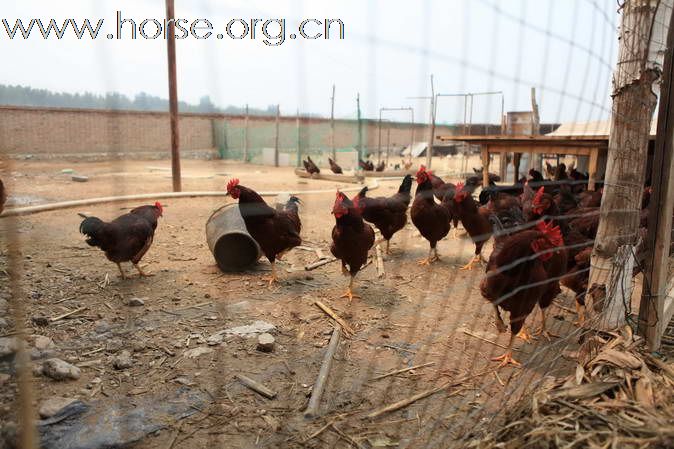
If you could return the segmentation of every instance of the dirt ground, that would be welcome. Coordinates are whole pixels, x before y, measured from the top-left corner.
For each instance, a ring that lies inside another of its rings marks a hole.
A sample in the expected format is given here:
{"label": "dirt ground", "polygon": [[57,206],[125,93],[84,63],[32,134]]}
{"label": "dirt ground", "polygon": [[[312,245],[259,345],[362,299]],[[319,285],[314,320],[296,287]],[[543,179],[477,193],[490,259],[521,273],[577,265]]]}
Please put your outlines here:
{"label": "dirt ground", "polygon": [[[482,298],[477,287],[485,269],[459,270],[471,257],[474,247],[461,230],[456,240],[451,235],[438,245],[441,261],[428,268],[414,263],[427,255],[428,245],[410,224],[392,239],[392,254],[384,261],[386,276],[378,279],[374,262],[358,273],[356,291],[363,297],[350,303],[339,297],[348,283],[335,262],[307,272],[303,267],[317,260],[317,249],[328,255],[333,218],[330,213],[335,189],[355,186],[295,177],[291,169],[245,165],[223,161],[183,161],[184,191],[222,190],[231,176],[257,190],[292,191],[302,199],[303,247],[291,251],[281,264],[282,284],[269,288],[261,278],[271,270],[265,259],[249,272],[220,273],[206,244],[204,226],[213,209],[233,200],[226,198],[167,199],[153,245],[141,264],[155,275],[140,279],[130,265],[124,267],[133,277],[124,281],[99,249],[88,247],[78,230],[81,212],[109,220],[140,203],[114,203],[17,217],[21,259],[19,300],[26,310],[34,366],[47,357],[58,357],[82,368],[80,379],[57,382],[37,373],[33,379],[36,408],[47,398],[58,396],[112,406],[123,401],[134,405],[180,388],[199,389],[209,397],[188,418],[165,421],[163,428],[140,440],[134,447],[145,449],[171,449],[195,447],[269,448],[284,447],[433,447],[466,437],[477,423],[494,420],[507,402],[543,377],[565,374],[572,363],[563,356],[577,346],[572,297],[566,293],[560,296],[548,317],[549,327],[562,338],[517,343],[515,357],[526,365],[523,369],[505,368],[495,373],[490,358],[501,354],[509,334],[497,334],[491,305]],[[9,185],[11,206],[115,195],[170,191],[169,161],[87,163],[16,161],[3,177]],[[333,322],[313,303],[318,300],[330,307],[356,331],[352,337],[343,339],[332,366],[319,417],[310,421],[302,417],[333,329]],[[249,324],[259,319],[275,325],[276,346],[270,354],[256,350],[257,337],[228,337],[219,345],[208,346],[207,338],[224,329]],[[1,364],[0,401],[0,422],[16,422],[16,379],[10,365]],[[11,219],[0,219],[0,300],[11,301],[8,278],[7,230]],[[449,387],[400,409],[369,420],[367,413],[450,381]],[[248,375],[278,394],[269,400],[241,385],[235,375]],[[380,181],[371,196],[389,195],[398,190],[399,180]],[[132,367],[116,370],[112,361],[124,350],[132,352]],[[50,336],[55,346],[41,351],[33,347],[36,335]],[[52,318],[82,308],[80,312],[40,327],[33,318]],[[424,364],[428,366],[372,381],[381,373]],[[64,169],[91,177],[87,183],[74,183]],[[212,350],[192,359],[186,351],[197,348]],[[0,334],[12,337],[12,321],[5,309],[8,325]],[[538,326],[540,318],[536,312],[526,322],[530,329]],[[128,306],[130,298],[142,298],[144,306]],[[326,193],[302,194],[305,190],[320,189]]]}

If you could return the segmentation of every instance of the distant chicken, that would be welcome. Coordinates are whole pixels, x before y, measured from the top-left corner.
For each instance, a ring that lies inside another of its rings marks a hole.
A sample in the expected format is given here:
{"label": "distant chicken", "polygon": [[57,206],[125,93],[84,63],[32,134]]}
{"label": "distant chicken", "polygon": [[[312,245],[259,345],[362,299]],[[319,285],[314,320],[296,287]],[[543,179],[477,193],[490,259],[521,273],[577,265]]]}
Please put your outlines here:
{"label": "distant chicken", "polygon": [[374,167],[373,163],[369,160],[365,161],[359,159],[358,163],[360,168],[365,171],[374,171]]}
{"label": "distant chicken", "polygon": [[329,165],[332,172],[336,174],[342,174],[343,172],[342,168],[331,158],[328,158]]}
{"label": "distant chicken", "polygon": [[311,174],[318,174],[320,173],[320,169],[318,167],[312,160],[309,156],[307,156],[307,160],[304,160],[303,163],[304,166],[306,171]]}
{"label": "distant chicken", "polygon": [[[549,227],[540,221],[536,228],[517,233],[504,239],[496,245],[489,259],[486,277],[479,283],[482,296],[494,305],[497,329],[503,333],[506,329],[500,314],[499,307],[510,312],[510,322],[511,336],[505,354],[492,360],[500,361],[500,367],[510,364],[521,366],[512,356],[512,347],[516,336],[522,331],[525,320],[539,302],[546,290],[546,280],[548,276],[544,263],[552,257],[552,249],[564,245],[558,227]],[[522,332],[522,338],[527,338],[526,332]]]}
{"label": "distant chicken", "polygon": [[126,276],[121,266],[121,262],[131,262],[141,276],[148,276],[138,264],[151,246],[159,217],[163,216],[163,206],[157,201],[154,205],[140,206],[110,222],[105,222],[96,217],[86,217],[81,223],[79,229],[82,234],[87,236],[86,243],[91,246],[97,247],[104,251],[107,258],[118,266],[121,276],[124,280]]}
{"label": "distant chicken", "polygon": [[378,172],[382,172],[385,170],[386,166],[385,162],[383,161],[382,161],[376,166],[375,171]]}
{"label": "distant chicken", "polygon": [[475,255],[461,270],[471,270],[476,262],[477,264],[482,258],[482,248],[487,240],[491,237],[492,231],[492,226],[489,220],[490,211],[486,208],[480,208],[477,203],[469,192],[463,188],[463,182],[456,185],[456,192],[453,198],[454,206],[454,212],[458,217],[475,245]]}
{"label": "distant chicken", "polygon": [[384,240],[386,241],[386,254],[390,254],[390,240],[395,233],[403,228],[407,221],[407,211],[411,198],[412,176],[406,175],[403,180],[397,193],[390,197],[379,197],[371,198],[366,196],[368,189],[367,185],[354,197],[353,202],[360,212],[365,220],[375,225],[380,231]]}
{"label": "distant chicken", "polygon": [[420,265],[428,265],[439,259],[436,246],[438,242],[447,235],[450,229],[451,214],[447,207],[435,202],[434,197],[433,187],[430,174],[422,164],[416,175],[417,188],[411,211],[411,218],[413,223],[425,239],[429,241],[430,246],[428,258],[418,261]]}
{"label": "distant chicken", "polygon": [[332,231],[332,239],[331,252],[336,258],[341,260],[342,271],[344,275],[350,275],[350,280],[347,292],[341,296],[352,300],[360,296],[353,294],[353,285],[355,276],[367,260],[368,254],[374,243],[375,238],[374,231],[370,225],[365,223],[358,208],[344,193],[337,191],[336,198],[332,212],[335,217],[336,223]]}
{"label": "distant chicken", "polygon": [[239,208],[247,229],[250,234],[256,241],[271,264],[272,274],[268,281],[270,285],[278,280],[276,269],[276,259],[280,259],[289,250],[300,245],[302,240],[300,236],[301,226],[297,205],[299,201],[296,197],[291,196],[283,210],[279,211],[269,206],[257,192],[240,184],[238,179],[231,179],[227,185],[227,191],[232,198],[239,200]]}
{"label": "distant chicken", "polygon": [[0,214],[3,212],[7,197],[4,185],[1,179],[0,180]]}

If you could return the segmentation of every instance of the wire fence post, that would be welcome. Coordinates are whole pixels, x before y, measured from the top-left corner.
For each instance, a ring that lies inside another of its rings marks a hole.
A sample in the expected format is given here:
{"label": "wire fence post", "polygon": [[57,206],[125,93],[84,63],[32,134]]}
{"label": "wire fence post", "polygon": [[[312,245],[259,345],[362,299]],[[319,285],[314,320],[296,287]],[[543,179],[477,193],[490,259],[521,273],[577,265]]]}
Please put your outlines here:
{"label": "wire fence post", "polygon": [[274,158],[274,166],[277,167],[279,166],[279,146],[280,114],[280,104],[277,104],[276,112],[275,125],[275,135]]}
{"label": "wire fence post", "polygon": [[248,162],[249,144],[249,106],[247,103],[245,107],[244,130],[244,141],[243,156],[242,158],[244,163]]}
{"label": "wire fence post", "polygon": [[432,164],[433,148],[435,136],[436,120],[436,101],[434,85],[434,77],[431,73],[430,79],[431,85],[430,110],[430,131],[429,140],[427,148],[426,161],[426,166],[430,169]]}
{"label": "wire fence post", "polygon": [[180,164],[179,141],[178,107],[177,88],[176,57],[175,30],[174,16],[175,18],[174,0],[166,0],[166,13],[168,24],[167,52],[168,66],[169,95],[170,117],[171,141],[171,156],[173,192],[181,192],[181,169]]}
{"label": "wire fence post", "polygon": [[336,161],[336,157],[335,134],[335,121],[334,116],[335,96],[336,87],[334,83],[332,87],[331,108],[331,120],[330,124],[331,128],[331,149],[332,159]]}

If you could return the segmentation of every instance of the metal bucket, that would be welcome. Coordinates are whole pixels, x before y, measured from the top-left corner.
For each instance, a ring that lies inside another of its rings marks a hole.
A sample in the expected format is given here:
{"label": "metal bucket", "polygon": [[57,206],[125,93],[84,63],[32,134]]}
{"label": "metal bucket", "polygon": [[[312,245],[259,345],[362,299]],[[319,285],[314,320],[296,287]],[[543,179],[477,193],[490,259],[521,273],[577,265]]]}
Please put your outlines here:
{"label": "metal bucket", "polygon": [[220,269],[227,272],[244,270],[254,264],[261,257],[262,253],[258,244],[249,234],[240,212],[238,203],[230,203],[214,211],[206,223],[206,236],[208,245]]}

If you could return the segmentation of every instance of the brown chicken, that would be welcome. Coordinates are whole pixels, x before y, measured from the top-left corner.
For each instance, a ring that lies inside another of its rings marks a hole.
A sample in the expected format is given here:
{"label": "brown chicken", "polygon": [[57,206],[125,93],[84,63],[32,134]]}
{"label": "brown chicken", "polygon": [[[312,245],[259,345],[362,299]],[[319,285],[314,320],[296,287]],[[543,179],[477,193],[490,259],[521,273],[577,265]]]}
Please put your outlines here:
{"label": "brown chicken", "polygon": [[381,233],[383,238],[386,242],[386,254],[390,254],[390,240],[395,233],[404,227],[407,221],[407,211],[411,198],[412,175],[406,175],[403,180],[397,193],[390,197],[381,197],[371,198],[366,196],[368,189],[367,185],[354,197],[353,202],[358,209],[365,220],[375,225]]}
{"label": "brown chicken", "polygon": [[337,191],[336,198],[332,212],[335,217],[336,223],[332,231],[332,239],[331,252],[336,258],[341,260],[342,271],[344,275],[350,275],[350,280],[347,292],[341,296],[352,300],[360,296],[353,294],[353,285],[356,274],[366,262],[369,250],[373,246],[375,238],[374,231],[370,225],[365,223],[358,208],[344,193]]}
{"label": "brown chicken", "polygon": [[429,254],[427,258],[419,261],[420,265],[428,265],[435,261],[439,260],[436,246],[438,241],[445,237],[448,233],[450,229],[450,222],[451,216],[448,208],[435,202],[433,188],[430,175],[422,165],[416,174],[417,188],[413,204],[411,210],[411,218],[413,223],[425,239],[428,240],[430,245]]}
{"label": "brown chicken", "polygon": [[328,158],[329,165],[332,172],[336,174],[342,174],[343,172],[342,168],[331,158]]}
{"label": "brown chicken", "polygon": [[548,277],[544,264],[552,255],[551,249],[564,245],[558,228],[550,228],[540,223],[535,229],[519,232],[505,239],[496,245],[489,259],[485,278],[481,281],[480,288],[482,296],[494,305],[497,327],[501,333],[507,329],[500,315],[499,307],[510,312],[510,322],[511,336],[505,354],[492,360],[501,362],[499,367],[510,364],[521,366],[512,356],[512,347],[515,338],[523,328],[526,318],[540,301],[546,289],[545,282]]}
{"label": "brown chicken", "polygon": [[1,179],[0,180],[0,214],[3,212],[7,197],[4,185]]}
{"label": "brown chicken", "polygon": [[87,217],[80,223],[79,232],[87,236],[86,243],[91,246],[98,247],[105,252],[106,257],[112,262],[116,263],[123,279],[127,278],[121,266],[121,262],[131,262],[141,276],[148,276],[138,264],[151,246],[159,217],[163,216],[163,206],[158,202],[153,205],[140,206],[110,222],[105,222],[96,217]]}
{"label": "brown chicken", "polygon": [[231,179],[227,185],[227,192],[235,199],[239,199],[239,208],[248,231],[258,244],[272,266],[272,274],[268,281],[270,285],[278,280],[276,269],[276,259],[280,259],[289,250],[301,244],[301,224],[297,208],[297,197],[290,197],[283,211],[278,211],[268,205],[257,192],[240,184],[238,179]]}
{"label": "brown chicken", "polygon": [[585,297],[588,287],[590,264],[591,262],[592,246],[590,246],[577,253],[574,259],[575,263],[567,273],[561,280],[560,283],[574,292],[575,298],[576,309],[578,316],[578,320],[577,324],[581,325],[585,320]]}
{"label": "brown chicken", "polygon": [[459,219],[471,238],[475,245],[475,255],[461,270],[471,270],[475,263],[479,263],[482,258],[481,252],[485,242],[492,236],[492,226],[489,220],[489,211],[485,208],[479,208],[477,203],[469,192],[463,188],[463,182],[456,185],[456,192],[453,199],[454,203],[454,212]]}
{"label": "brown chicken", "polygon": [[305,168],[306,171],[311,174],[318,174],[320,173],[320,169],[318,167],[312,160],[309,156],[307,156],[307,160],[303,160],[303,164]]}
{"label": "brown chicken", "polygon": [[385,170],[386,166],[385,162],[383,161],[382,161],[375,167],[375,171],[377,172],[381,172]]}

